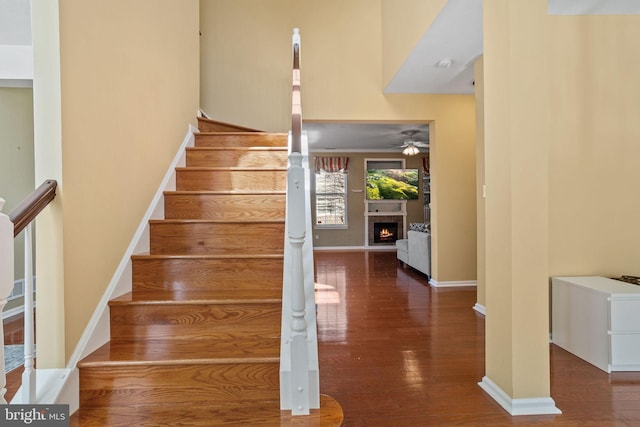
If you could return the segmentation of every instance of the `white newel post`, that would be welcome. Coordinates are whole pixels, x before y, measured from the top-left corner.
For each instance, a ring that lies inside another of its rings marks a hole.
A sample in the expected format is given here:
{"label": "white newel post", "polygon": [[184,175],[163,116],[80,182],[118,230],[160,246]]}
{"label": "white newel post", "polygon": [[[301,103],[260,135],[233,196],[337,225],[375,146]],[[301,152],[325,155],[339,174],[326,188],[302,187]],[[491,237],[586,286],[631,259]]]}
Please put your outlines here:
{"label": "white newel post", "polygon": [[[0,313],[1,313],[13,288],[14,280],[14,226],[7,215],[2,212],[5,203],[4,199],[0,198]],[[0,322],[0,404],[6,404],[5,395],[6,391],[6,381],[4,355],[4,334],[2,322]]]}
{"label": "white newel post", "polygon": [[288,238],[292,248],[291,262],[291,341],[290,345],[291,367],[291,407],[293,415],[308,415],[310,411],[309,367],[305,302],[303,255],[302,249],[305,239],[305,179],[301,153],[294,152],[289,155],[290,163],[288,174],[288,207],[289,219]]}
{"label": "white newel post", "polygon": [[32,245],[32,223],[29,223],[24,230],[25,269],[24,274],[24,358],[24,371],[22,377],[22,390],[23,402],[27,403],[35,403],[36,397],[36,374],[34,368],[34,345],[35,339],[34,326],[33,277],[32,258],[33,254]]}

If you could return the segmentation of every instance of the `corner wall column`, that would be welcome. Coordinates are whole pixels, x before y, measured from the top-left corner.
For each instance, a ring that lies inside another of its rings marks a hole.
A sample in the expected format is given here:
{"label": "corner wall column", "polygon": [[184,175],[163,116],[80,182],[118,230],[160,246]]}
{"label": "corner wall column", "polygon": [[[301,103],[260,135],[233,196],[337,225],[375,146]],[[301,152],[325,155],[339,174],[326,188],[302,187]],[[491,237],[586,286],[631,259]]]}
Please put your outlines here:
{"label": "corner wall column", "polygon": [[549,236],[548,212],[549,194],[548,182],[550,122],[548,112],[549,92],[546,84],[548,41],[545,35],[547,22],[546,0],[496,0],[484,3],[484,76],[485,158],[484,181],[486,185],[485,209],[486,305],[486,373],[479,385],[512,415],[560,413],[550,395],[549,332]]}

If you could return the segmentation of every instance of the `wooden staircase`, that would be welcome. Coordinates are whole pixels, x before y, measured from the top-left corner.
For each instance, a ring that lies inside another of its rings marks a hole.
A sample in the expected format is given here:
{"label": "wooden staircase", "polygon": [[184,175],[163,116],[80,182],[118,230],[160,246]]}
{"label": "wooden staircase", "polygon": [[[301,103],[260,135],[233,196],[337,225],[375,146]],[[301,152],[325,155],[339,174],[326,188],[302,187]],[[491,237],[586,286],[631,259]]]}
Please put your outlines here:
{"label": "wooden staircase", "polygon": [[150,221],[150,254],[132,256],[132,292],[110,301],[111,341],[80,362],[80,409],[77,417],[80,426],[273,425],[317,425],[338,426],[342,424],[342,409],[332,398],[322,395],[320,410],[313,410],[311,415],[294,417],[279,409],[279,364],[287,150],[287,134],[270,134],[201,119],[194,147],[186,150],[186,167],[176,169],[176,191],[165,192],[165,219]]}

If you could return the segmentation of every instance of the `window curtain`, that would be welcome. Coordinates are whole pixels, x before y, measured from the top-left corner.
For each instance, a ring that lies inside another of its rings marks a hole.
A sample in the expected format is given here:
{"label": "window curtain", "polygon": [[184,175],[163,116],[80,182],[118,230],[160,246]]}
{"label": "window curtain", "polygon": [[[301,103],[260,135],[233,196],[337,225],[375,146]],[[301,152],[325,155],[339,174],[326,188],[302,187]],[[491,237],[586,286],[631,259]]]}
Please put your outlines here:
{"label": "window curtain", "polygon": [[422,158],[423,171],[425,176],[429,176],[430,174],[430,165],[429,156],[427,156]]}
{"label": "window curtain", "polygon": [[328,172],[340,172],[347,173],[348,169],[349,157],[315,157],[315,173]]}

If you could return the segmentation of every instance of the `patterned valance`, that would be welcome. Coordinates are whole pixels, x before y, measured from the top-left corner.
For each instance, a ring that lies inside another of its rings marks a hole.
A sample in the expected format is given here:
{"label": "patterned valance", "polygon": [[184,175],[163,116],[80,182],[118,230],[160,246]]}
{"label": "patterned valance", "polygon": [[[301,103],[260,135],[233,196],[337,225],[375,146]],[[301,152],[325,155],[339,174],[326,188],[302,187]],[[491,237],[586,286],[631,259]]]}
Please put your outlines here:
{"label": "patterned valance", "polygon": [[347,173],[348,169],[349,157],[315,157],[315,173],[326,172],[340,172]]}

